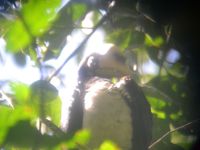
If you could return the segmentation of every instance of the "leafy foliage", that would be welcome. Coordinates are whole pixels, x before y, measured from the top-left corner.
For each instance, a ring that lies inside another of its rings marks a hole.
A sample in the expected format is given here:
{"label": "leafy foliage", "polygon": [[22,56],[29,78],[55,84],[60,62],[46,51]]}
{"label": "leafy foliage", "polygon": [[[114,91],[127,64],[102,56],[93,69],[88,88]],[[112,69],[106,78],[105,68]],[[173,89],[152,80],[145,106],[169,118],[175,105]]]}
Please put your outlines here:
{"label": "leafy foliage", "polygon": [[102,144],[99,149],[100,150],[109,150],[107,149],[112,150],[120,150],[120,148],[119,148],[111,141],[106,141],[103,143]]}
{"label": "leafy foliage", "polygon": [[19,50],[24,48],[29,45],[35,36],[38,36],[42,34],[49,29],[50,26],[53,20],[55,20],[56,15],[58,7],[60,3],[60,0],[55,0],[50,2],[48,1],[40,1],[32,0],[27,3],[24,4],[22,8],[18,14],[17,19],[12,22],[11,22],[9,31],[8,32],[6,37],[7,45],[7,49],[14,52],[18,52]]}
{"label": "leafy foliage", "polygon": [[[48,60],[52,60],[60,56],[63,48],[66,43],[66,38],[73,32],[82,27],[81,23],[86,15],[90,12],[94,12],[94,16],[91,20],[95,24],[100,22],[98,17],[109,12],[109,16],[99,25],[105,33],[105,38],[106,42],[113,43],[122,49],[122,53],[126,54],[128,52],[134,56],[129,55],[130,62],[134,62],[137,66],[136,75],[135,79],[143,88],[151,106],[154,121],[153,136],[153,141],[159,138],[167,132],[176,128],[199,117],[199,103],[196,102],[199,98],[195,88],[199,86],[199,74],[195,60],[199,59],[195,52],[188,46],[190,42],[185,42],[184,37],[181,33],[185,33],[186,25],[179,29],[179,24],[178,20],[182,20],[182,16],[174,22],[167,18],[172,16],[161,13],[149,12],[147,8],[156,8],[158,6],[145,1],[139,2],[121,1],[117,0],[111,12],[107,1],[92,3],[92,1],[82,2],[70,1],[62,8],[60,8],[61,0],[30,0],[28,1],[20,1],[21,6],[17,7],[11,7],[18,1],[6,1],[13,2],[9,5],[3,1],[4,5],[0,4],[1,9],[0,16],[0,36],[6,40],[6,51],[12,54],[15,58],[17,62],[21,62],[21,67],[26,65],[25,57],[29,56],[40,71],[41,78],[29,85],[16,81],[8,81],[10,90],[7,94],[12,100],[14,108],[11,108],[0,105],[0,144],[6,148],[16,147],[19,148],[39,148],[64,149],[85,148],[90,138],[90,133],[86,130],[78,132],[74,135],[61,135],[64,133],[56,128],[60,127],[61,109],[61,101],[59,95],[60,89],[51,84],[48,78],[49,72],[56,71],[61,71],[51,65],[49,68],[43,64]],[[167,137],[151,149],[153,150],[168,149],[188,150],[197,137],[200,132],[197,124],[177,131]],[[98,148],[101,150],[118,150],[120,148],[110,141],[106,141]],[[51,125],[45,124],[45,134],[41,133],[42,129],[41,124],[36,128],[37,118],[44,119],[50,118]],[[169,61],[169,56],[171,48],[181,55],[176,61]],[[145,72],[145,65],[151,62],[157,67],[151,67],[157,71],[149,72]],[[193,26],[189,26],[189,33]],[[43,74],[45,69],[47,77]],[[84,46],[87,40],[82,43]],[[62,84],[62,77],[59,79]],[[191,22],[186,20],[184,23]],[[163,10],[168,9],[165,6]],[[174,7],[177,5],[169,5]],[[151,18],[154,14],[155,18]],[[172,25],[172,28],[167,28]],[[0,51],[0,58],[2,57]]]}

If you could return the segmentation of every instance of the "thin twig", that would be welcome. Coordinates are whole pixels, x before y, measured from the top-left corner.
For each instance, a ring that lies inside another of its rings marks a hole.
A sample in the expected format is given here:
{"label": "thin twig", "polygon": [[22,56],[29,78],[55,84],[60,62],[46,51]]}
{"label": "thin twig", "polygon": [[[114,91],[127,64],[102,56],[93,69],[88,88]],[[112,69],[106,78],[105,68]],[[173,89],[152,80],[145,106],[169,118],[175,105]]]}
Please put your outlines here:
{"label": "thin twig", "polygon": [[148,148],[149,149],[150,149],[160,142],[166,137],[172,133],[176,131],[180,130],[189,126],[190,125],[191,125],[200,121],[200,119],[196,119],[196,120],[190,122],[180,126],[170,131],[169,131],[162,136],[157,140],[151,144]]}
{"label": "thin twig", "polygon": [[50,80],[59,73],[69,60],[79,52],[88,40],[98,28],[99,27],[104,23],[110,14],[111,11],[109,11],[105,16],[104,15],[95,27],[94,27],[92,31],[80,44],[70,55],[71,56],[68,56],[61,66],[48,78],[48,81],[52,81]]}

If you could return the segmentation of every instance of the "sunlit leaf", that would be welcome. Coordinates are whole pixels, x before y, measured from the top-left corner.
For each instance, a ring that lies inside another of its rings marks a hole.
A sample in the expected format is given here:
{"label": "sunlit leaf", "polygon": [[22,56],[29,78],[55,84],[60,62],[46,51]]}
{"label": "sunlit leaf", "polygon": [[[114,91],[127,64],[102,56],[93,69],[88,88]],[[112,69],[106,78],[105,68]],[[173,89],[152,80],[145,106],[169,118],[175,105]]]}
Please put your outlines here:
{"label": "sunlit leaf", "polygon": [[14,99],[15,101],[14,106],[14,110],[13,112],[15,117],[15,115],[20,118],[21,118],[21,116],[19,117],[20,113],[19,114],[16,112],[21,111],[23,111],[23,114],[25,118],[28,117],[30,119],[36,118],[37,117],[39,112],[38,111],[38,106],[34,105],[33,101],[31,101],[30,97],[31,97],[30,93],[30,89],[29,86],[23,83],[17,82],[12,82],[10,86],[13,93]]}
{"label": "sunlit leaf", "polygon": [[8,121],[8,117],[10,113],[11,111],[12,113],[12,110],[6,107],[4,107],[0,106],[0,116],[1,114],[0,121],[0,130],[1,128],[0,133],[0,144],[2,144],[4,138],[5,138],[8,128],[8,123],[4,123]]}
{"label": "sunlit leaf", "polygon": [[76,142],[77,143],[81,145],[85,145],[89,142],[90,136],[91,135],[89,131],[85,129],[83,130],[81,130],[77,132],[76,133],[74,137],[74,139]]}
{"label": "sunlit leaf", "polygon": [[164,109],[167,105],[167,102],[160,99],[153,97],[149,97],[149,96],[147,97],[149,102],[151,106],[151,109],[152,113],[156,115],[158,117],[156,118],[165,119],[166,117],[166,113]]}
{"label": "sunlit leaf", "polygon": [[115,144],[111,141],[106,141],[102,143],[99,149],[100,150],[120,150],[120,148]]}
{"label": "sunlit leaf", "polygon": [[10,109],[6,107],[0,107],[0,116],[1,114],[0,121],[0,144],[2,143],[4,138],[8,131],[10,127],[10,126],[14,126],[17,121],[27,119],[31,119],[35,118],[35,114],[33,109],[31,109],[33,108],[25,105],[21,105],[23,106],[17,106],[13,109]]}
{"label": "sunlit leaf", "polygon": [[150,35],[146,33],[145,36],[145,43],[147,46],[160,47],[164,42],[163,38],[159,36],[153,39]]}
{"label": "sunlit leaf", "polygon": [[30,36],[25,28],[23,23],[21,22],[23,21],[17,20],[16,21],[11,23],[9,30],[5,37],[6,41],[6,49],[9,51],[13,52],[17,52],[24,48],[29,44],[30,44],[31,40],[32,40]]}
{"label": "sunlit leaf", "polygon": [[22,10],[22,14],[24,21],[28,27],[32,35],[37,36],[42,34],[49,29],[50,25],[51,24],[53,20],[55,20],[57,14],[58,8],[60,5],[60,0],[50,0],[52,1],[46,0],[30,0],[23,6]]}
{"label": "sunlit leaf", "polygon": [[153,108],[151,108],[151,112],[155,115],[156,115],[157,118],[162,119],[166,119],[166,115],[167,116],[165,111],[160,111]]}
{"label": "sunlit leaf", "polygon": [[50,0],[52,1],[46,0],[41,0],[43,1],[37,0],[31,0],[29,1],[23,5],[22,9],[19,14],[19,18],[14,21],[10,23],[10,28],[9,28],[5,38],[7,43],[7,49],[11,51],[12,52],[17,52],[29,45],[31,43],[32,37],[41,35],[42,34],[49,29],[50,26],[52,22],[56,17],[57,11],[58,13],[58,8],[60,4],[60,0]]}
{"label": "sunlit leaf", "polygon": [[160,110],[164,108],[166,105],[167,107],[167,102],[162,100],[155,97],[149,97],[148,95],[148,100],[152,107],[156,109],[160,109]]}
{"label": "sunlit leaf", "polygon": [[58,96],[58,98],[54,100],[47,103],[45,103],[45,105],[43,109],[45,110],[46,115],[50,117],[52,121],[53,122],[57,125],[60,126],[61,112],[61,100],[59,98]]}
{"label": "sunlit leaf", "polygon": [[91,134],[88,130],[84,129],[85,130],[81,130],[75,133],[75,134],[71,139],[66,142],[67,143],[62,145],[65,146],[69,149],[74,149],[80,147],[78,146],[83,146],[83,147],[89,142],[91,135]]}
{"label": "sunlit leaf", "polygon": [[30,91],[28,85],[27,85],[23,83],[17,82],[13,82],[10,84],[12,92],[14,93],[15,99],[16,99],[18,104],[20,103],[24,103],[24,104],[29,100],[30,96]]}

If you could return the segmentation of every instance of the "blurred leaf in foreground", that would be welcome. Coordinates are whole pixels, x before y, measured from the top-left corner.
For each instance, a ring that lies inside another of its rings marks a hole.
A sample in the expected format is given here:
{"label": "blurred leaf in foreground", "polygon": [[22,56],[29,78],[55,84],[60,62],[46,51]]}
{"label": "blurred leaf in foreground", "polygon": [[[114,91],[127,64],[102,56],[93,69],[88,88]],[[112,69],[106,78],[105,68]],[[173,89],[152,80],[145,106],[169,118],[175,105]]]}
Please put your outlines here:
{"label": "blurred leaf in foreground", "polygon": [[30,89],[31,87],[31,98],[37,100],[50,101],[56,99],[58,95],[58,90],[55,88],[57,87],[55,87],[47,81],[43,80],[39,80],[35,82],[31,85]]}
{"label": "blurred leaf in foreground", "polygon": [[22,6],[22,8],[18,14],[17,19],[11,22],[10,23],[10,27],[5,37],[7,45],[7,49],[12,52],[18,52],[29,45],[30,45],[34,37],[42,35],[45,32],[50,28],[51,24],[56,18],[59,6],[60,6],[60,0],[50,0],[52,1],[46,0],[41,0],[43,1],[37,0],[30,0]]}
{"label": "blurred leaf in foreground", "polygon": [[19,19],[15,21],[10,24],[8,33],[7,33],[5,37],[7,45],[6,43],[6,49],[9,51],[14,53],[19,51],[23,48],[27,46],[27,45],[31,43],[32,39],[31,37],[26,30],[25,26],[24,25],[21,20],[19,20]]}
{"label": "blurred leaf in foreground", "polygon": [[164,42],[163,38],[161,36],[155,37],[157,38],[153,38],[148,34],[146,32],[145,37],[145,44],[150,47],[152,46],[153,47],[160,47]]}
{"label": "blurred leaf in foreground", "polygon": [[108,141],[103,142],[100,147],[99,150],[120,150],[120,148],[116,146],[113,142],[108,140]]}
{"label": "blurred leaf in foreground", "polygon": [[50,25],[51,24],[53,20],[55,20],[58,9],[58,8],[60,5],[60,0],[50,0],[52,1],[46,0],[41,0],[43,1],[37,0],[29,0],[28,3],[24,4],[23,8],[22,9],[22,15],[24,20],[30,31],[32,35],[37,36],[42,34],[49,29]]}
{"label": "blurred leaf in foreground", "polygon": [[84,129],[85,130],[81,130],[75,133],[75,134],[70,140],[66,142],[66,147],[69,149],[73,149],[75,148],[87,146],[88,141],[89,142],[91,134],[90,133],[88,130]]}
{"label": "blurred leaf in foreground", "polygon": [[42,135],[35,127],[31,126],[30,121],[28,120],[23,120],[19,121],[14,125],[9,128],[8,132],[4,141],[4,144],[7,144],[11,146],[16,146],[20,148],[31,148],[45,147],[51,147],[56,145],[59,143],[59,139],[55,137],[46,135]]}

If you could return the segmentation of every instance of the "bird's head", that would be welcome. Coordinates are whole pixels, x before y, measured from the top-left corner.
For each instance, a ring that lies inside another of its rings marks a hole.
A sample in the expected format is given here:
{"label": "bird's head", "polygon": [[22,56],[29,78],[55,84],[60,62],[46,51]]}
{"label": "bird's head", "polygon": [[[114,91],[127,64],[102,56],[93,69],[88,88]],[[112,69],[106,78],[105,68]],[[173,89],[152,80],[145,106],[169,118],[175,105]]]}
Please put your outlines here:
{"label": "bird's head", "polygon": [[95,76],[103,78],[109,78],[109,79],[114,77],[116,78],[120,78],[127,75],[131,75],[132,74],[132,70],[130,68],[126,63],[126,60],[124,56],[122,55],[117,47],[113,46],[114,47],[111,47],[105,55],[102,55],[95,53],[92,54],[82,61],[79,68],[79,79],[82,81],[86,81],[92,77],[96,77]]}

